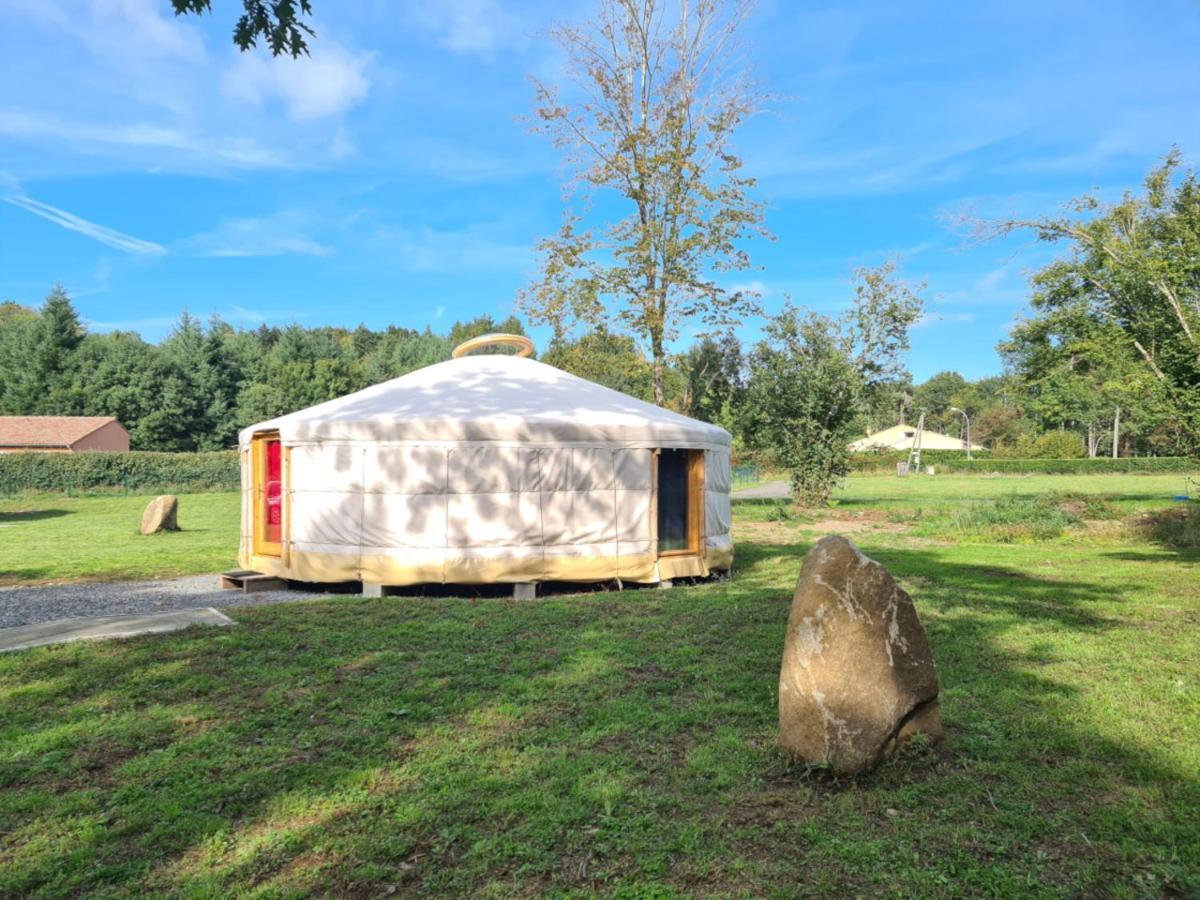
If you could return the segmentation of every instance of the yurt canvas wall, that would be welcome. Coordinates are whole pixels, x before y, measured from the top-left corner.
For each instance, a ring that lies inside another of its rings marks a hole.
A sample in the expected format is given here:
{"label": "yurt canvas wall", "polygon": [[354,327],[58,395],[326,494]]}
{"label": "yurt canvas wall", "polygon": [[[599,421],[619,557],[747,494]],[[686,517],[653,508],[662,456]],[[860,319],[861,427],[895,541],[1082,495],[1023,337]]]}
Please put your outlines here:
{"label": "yurt canvas wall", "polygon": [[506,356],[478,356],[439,364],[344,398],[246,429],[241,436],[243,495],[241,566],[262,572],[312,582],[358,581],[385,584],[627,580],[640,583],[708,573],[731,566],[729,435],[723,429],[666,411],[530,360]]}

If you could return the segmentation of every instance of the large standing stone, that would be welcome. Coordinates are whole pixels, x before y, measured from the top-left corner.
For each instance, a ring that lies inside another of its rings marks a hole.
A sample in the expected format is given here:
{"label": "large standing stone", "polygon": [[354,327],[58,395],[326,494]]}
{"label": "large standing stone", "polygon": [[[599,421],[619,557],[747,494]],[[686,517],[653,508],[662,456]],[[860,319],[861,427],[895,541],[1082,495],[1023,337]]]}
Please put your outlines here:
{"label": "large standing stone", "polygon": [[146,508],[143,514],[140,530],[142,534],[151,534],[163,531],[178,531],[177,519],[178,501],[175,495],[163,495],[155,498]]}
{"label": "large standing stone", "polygon": [[780,679],[780,746],[800,762],[828,765],[838,775],[869,771],[914,733],[923,731],[936,740],[942,736],[938,707],[938,678],[929,643],[911,600],[883,566],[863,555],[853,543],[841,536],[825,536],[810,550],[803,563],[789,616]]}

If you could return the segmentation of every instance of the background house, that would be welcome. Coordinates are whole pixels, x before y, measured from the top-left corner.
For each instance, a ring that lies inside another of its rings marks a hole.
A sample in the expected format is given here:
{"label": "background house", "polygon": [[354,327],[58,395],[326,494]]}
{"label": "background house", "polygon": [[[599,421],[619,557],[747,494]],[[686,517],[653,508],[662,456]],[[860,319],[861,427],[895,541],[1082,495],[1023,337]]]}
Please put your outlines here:
{"label": "background house", "polygon": [[[852,452],[862,452],[874,450],[911,450],[916,433],[916,425],[900,424],[871,434],[850,443],[849,447]],[[961,439],[925,429],[922,435],[922,450],[966,450],[966,443]],[[973,443],[970,448],[974,451],[983,451],[987,449]]]}
{"label": "background house", "polygon": [[105,451],[128,452],[130,448],[130,434],[114,417],[27,416],[0,417],[0,452],[62,452]]}

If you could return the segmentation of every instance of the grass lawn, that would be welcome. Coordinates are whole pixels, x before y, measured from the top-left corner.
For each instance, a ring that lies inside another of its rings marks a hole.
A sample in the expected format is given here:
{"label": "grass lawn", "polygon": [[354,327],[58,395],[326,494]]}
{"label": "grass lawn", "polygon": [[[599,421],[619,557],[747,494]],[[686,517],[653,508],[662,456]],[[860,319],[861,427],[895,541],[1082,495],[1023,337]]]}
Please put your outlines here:
{"label": "grass lawn", "polygon": [[236,560],[239,524],[238,494],[234,493],[204,493],[180,496],[179,532],[142,536],[139,531],[141,516],[151,496],[89,496],[39,495],[0,500],[0,584],[89,579],[127,580],[204,573],[230,568]]}
{"label": "grass lawn", "polygon": [[[236,611],[236,627],[0,655],[0,895],[453,894],[617,893],[623,895],[1196,896],[1200,881],[1200,554],[1159,545],[1134,529],[1108,531],[1072,524],[1061,537],[1004,543],[940,528],[966,506],[1031,488],[1032,478],[854,478],[835,509],[820,517],[781,514],[771,502],[735,505],[738,571],[733,582],[539,599],[535,602],[349,597]],[[941,748],[912,747],[867,778],[840,781],[788,764],[774,749],[778,668],[790,594],[804,553],[818,533],[842,530],[893,570],[914,596],[939,664],[947,740]],[[1110,501],[1125,517],[1167,506],[1177,478],[1158,476],[1091,476],[1068,490],[1121,496]],[[57,498],[25,506],[68,507]],[[216,511],[229,497],[206,495]]]}

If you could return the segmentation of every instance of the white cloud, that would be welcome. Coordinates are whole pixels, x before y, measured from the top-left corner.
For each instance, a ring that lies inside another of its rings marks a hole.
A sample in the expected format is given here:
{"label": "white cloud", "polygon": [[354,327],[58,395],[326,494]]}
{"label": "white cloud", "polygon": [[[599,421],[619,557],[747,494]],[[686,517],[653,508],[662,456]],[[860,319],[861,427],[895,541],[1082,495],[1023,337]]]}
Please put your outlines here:
{"label": "white cloud", "polygon": [[[143,55],[152,55],[168,58],[181,58],[191,62],[204,61],[205,53],[199,31],[184,24],[187,20],[163,17],[159,11],[163,5],[153,0],[91,0],[88,4],[94,25],[88,31],[95,35],[95,24],[107,26],[103,35],[98,35],[95,40],[103,42],[102,46],[110,51],[128,49]],[[121,43],[114,47],[116,36],[121,37]]]}
{"label": "white cloud", "polygon": [[41,202],[21,194],[5,197],[6,201],[68,230],[76,232],[113,248],[136,255],[157,256],[166,254],[166,248],[156,243],[137,238],[87,220],[66,211]]}
{"label": "white cloud", "polygon": [[222,79],[222,92],[228,98],[259,108],[272,101],[282,103],[293,120],[308,121],[342,115],[367,97],[371,86],[365,72],[374,54],[363,52],[351,53],[336,43],[312,41],[311,55],[294,59],[288,56],[270,57],[260,53],[241,53]]}
{"label": "white cloud", "polygon": [[202,256],[223,258],[240,257],[263,257],[287,255],[302,255],[324,257],[334,255],[334,248],[317,240],[308,233],[311,227],[310,216],[294,211],[285,211],[270,216],[254,218],[231,219],[221,223],[217,228],[194,236],[183,243],[182,248],[187,252]]}
{"label": "white cloud", "polygon": [[765,298],[771,295],[771,289],[762,281],[758,279],[754,279],[749,281],[737,283],[730,285],[728,289],[732,292],[739,292],[756,296],[760,298]]}
{"label": "white cloud", "polygon": [[440,44],[454,53],[489,56],[510,42],[517,30],[514,23],[495,0],[419,0],[409,4],[410,15],[418,25],[435,36]]}

